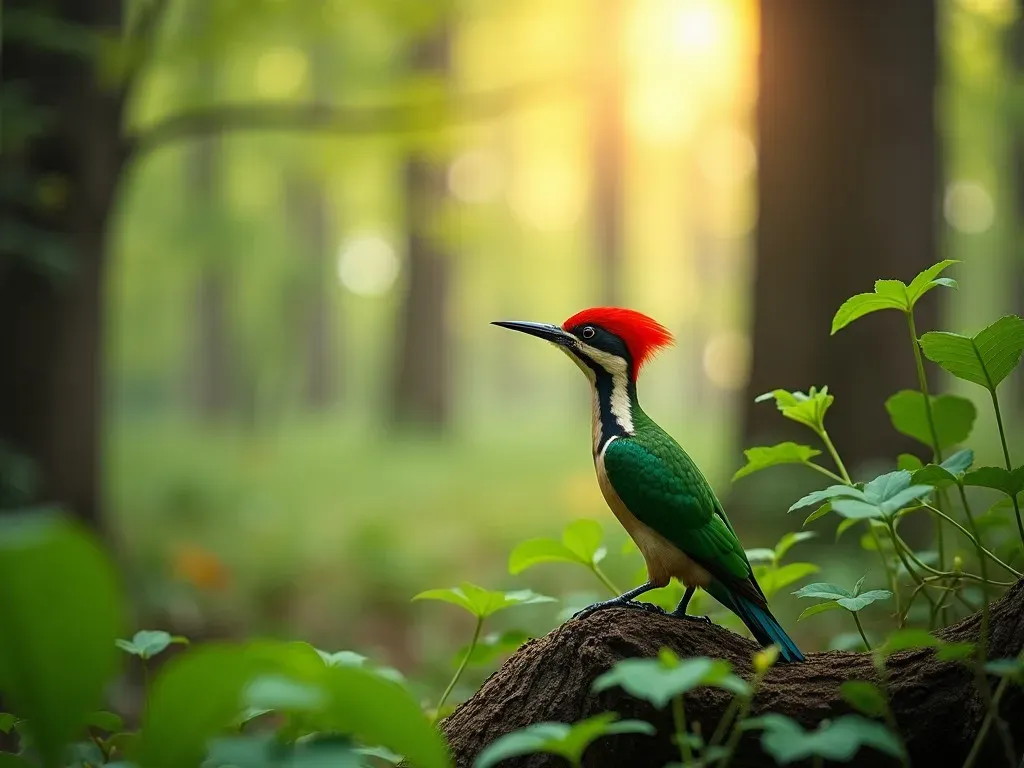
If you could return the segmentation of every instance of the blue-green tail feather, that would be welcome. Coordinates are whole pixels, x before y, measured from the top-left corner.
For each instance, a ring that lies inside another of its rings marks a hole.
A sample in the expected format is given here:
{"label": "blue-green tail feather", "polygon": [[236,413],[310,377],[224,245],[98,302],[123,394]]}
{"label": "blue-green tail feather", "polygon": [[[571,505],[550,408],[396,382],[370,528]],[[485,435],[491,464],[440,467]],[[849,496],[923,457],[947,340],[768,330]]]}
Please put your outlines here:
{"label": "blue-green tail feather", "polygon": [[795,662],[804,661],[805,657],[768,609],[760,606],[745,596],[726,592],[727,600],[716,597],[736,613],[758,642],[763,646],[775,644],[780,648],[780,660],[786,662]]}

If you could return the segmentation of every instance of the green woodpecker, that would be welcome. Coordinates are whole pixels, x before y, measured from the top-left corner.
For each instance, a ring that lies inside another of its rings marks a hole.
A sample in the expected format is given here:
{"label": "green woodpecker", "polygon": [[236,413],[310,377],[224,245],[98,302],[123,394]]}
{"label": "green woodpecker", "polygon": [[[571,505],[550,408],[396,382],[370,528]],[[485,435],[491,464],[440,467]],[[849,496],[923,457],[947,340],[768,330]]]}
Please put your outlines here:
{"label": "green woodpecker", "polygon": [[673,342],[670,332],[654,320],[633,310],[604,307],[585,310],[569,318],[562,326],[520,321],[498,321],[493,324],[548,340],[568,355],[589,379],[593,400],[593,455],[599,486],[609,507],[640,550],[647,564],[647,582],[613,599],[589,606],[577,615],[583,616],[605,607],[621,605],[658,610],[655,606],[634,601],[640,594],[665,586],[676,576],[687,588],[673,615],[690,619],[685,610],[697,586],[704,589],[739,617],[762,646],[776,644],[784,661],[802,661],[803,654],[774,618],[733,527],[708,481],[685,451],[641,409],[637,396],[638,373],[655,352]]}

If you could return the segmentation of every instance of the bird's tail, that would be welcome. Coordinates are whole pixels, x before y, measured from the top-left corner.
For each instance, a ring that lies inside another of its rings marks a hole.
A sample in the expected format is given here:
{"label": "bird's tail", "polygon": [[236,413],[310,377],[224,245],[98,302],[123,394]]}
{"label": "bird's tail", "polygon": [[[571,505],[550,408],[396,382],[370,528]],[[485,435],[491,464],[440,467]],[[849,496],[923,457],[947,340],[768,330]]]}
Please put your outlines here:
{"label": "bird's tail", "polygon": [[759,643],[763,646],[774,644],[780,648],[780,659],[785,662],[795,662],[804,661],[805,657],[768,609],[760,606],[748,598],[742,595],[731,595],[733,611],[737,614]]}

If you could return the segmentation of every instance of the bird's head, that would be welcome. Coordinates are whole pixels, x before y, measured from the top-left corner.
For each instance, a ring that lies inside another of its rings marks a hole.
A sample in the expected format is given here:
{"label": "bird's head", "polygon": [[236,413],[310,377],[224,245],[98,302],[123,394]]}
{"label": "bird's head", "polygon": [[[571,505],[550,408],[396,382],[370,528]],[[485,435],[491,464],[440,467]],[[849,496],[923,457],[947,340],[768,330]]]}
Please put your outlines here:
{"label": "bird's head", "polygon": [[566,320],[561,326],[523,321],[496,321],[492,324],[533,335],[551,342],[568,354],[591,379],[602,373],[615,377],[622,377],[634,384],[642,366],[659,350],[671,344],[673,340],[669,331],[655,320],[634,310],[611,307],[598,307],[581,311]]}

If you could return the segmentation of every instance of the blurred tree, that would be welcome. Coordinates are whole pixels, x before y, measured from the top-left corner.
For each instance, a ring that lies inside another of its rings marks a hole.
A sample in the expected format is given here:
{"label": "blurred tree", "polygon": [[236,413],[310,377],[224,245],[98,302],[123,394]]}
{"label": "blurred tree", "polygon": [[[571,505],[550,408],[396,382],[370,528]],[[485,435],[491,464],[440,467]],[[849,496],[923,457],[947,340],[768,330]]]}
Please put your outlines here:
{"label": "blurred tree", "polygon": [[[32,497],[62,502],[85,520],[98,521],[102,302],[107,222],[121,170],[128,153],[120,128],[127,82],[118,87],[97,77],[94,66],[105,39],[121,30],[121,0],[57,0],[41,5],[30,0],[9,0],[4,7],[3,40],[2,180],[3,232],[0,261],[0,344],[4,361],[0,385],[0,436],[14,454],[31,463],[38,482]],[[126,35],[132,44],[124,63],[128,70],[147,49],[164,3],[147,3]]]}
{"label": "blurred tree", "polygon": [[622,293],[623,203],[624,169],[626,150],[623,41],[624,29],[624,0],[606,0],[593,16],[597,28],[592,49],[592,94],[594,109],[591,125],[594,132],[592,154],[594,204],[592,208],[594,249],[597,258],[600,299],[603,304],[614,306],[620,302]]}
{"label": "blurred tree", "polygon": [[[450,365],[451,343],[445,315],[451,280],[451,262],[437,230],[448,195],[446,165],[435,150],[417,147],[405,163],[404,175],[407,228],[407,269],[405,291],[401,307],[391,395],[391,416],[395,426],[413,426],[440,432],[450,419]],[[411,65],[422,75],[447,80],[450,67],[450,25],[446,22],[441,24],[432,34],[414,44]]]}
{"label": "blurred tree", "polygon": [[[229,415],[233,405],[232,366],[233,347],[230,334],[228,305],[229,297],[229,278],[224,256],[219,247],[215,231],[223,195],[222,141],[219,133],[197,136],[191,143],[186,171],[190,217],[197,222],[201,250],[195,297],[194,334],[195,353],[194,366],[194,396],[196,411],[203,420],[212,421]],[[194,103],[209,104],[216,100],[218,63],[208,54],[196,56],[191,63],[190,97]],[[208,22],[210,9],[206,0],[190,1],[187,12],[187,23],[193,35],[201,35]]]}
{"label": "blurred tree", "polygon": [[[1012,202],[1011,227],[1008,245],[1011,250],[1010,262],[1015,275],[1015,311],[1024,317],[1024,0],[1018,0],[1016,18],[1007,33],[1010,67],[1010,97],[1006,106],[1011,127],[1013,164],[1011,170],[1012,177],[1011,182],[1015,198]],[[1016,383],[1019,401],[1024,402],[1024,376],[1016,376]]]}
{"label": "blurred tree", "polygon": [[[753,365],[745,403],[744,442],[754,444],[793,433],[770,405],[752,403],[756,395],[774,388],[802,389],[828,384],[838,400],[829,416],[830,434],[852,466],[871,459],[887,459],[912,446],[893,431],[881,403],[899,389],[917,387],[909,336],[901,318],[885,313],[870,316],[830,338],[831,318],[850,294],[870,290],[876,278],[897,277],[907,280],[937,259],[936,228],[937,152],[934,93],[937,69],[935,2],[929,0],[895,3],[885,0],[790,0],[761,2],[760,57],[758,220],[753,333]],[[920,304],[918,328],[934,328],[940,292]]]}
{"label": "blurred tree", "polygon": [[[343,356],[337,346],[337,334],[333,333],[334,321],[330,275],[330,258],[333,252],[334,240],[330,202],[321,180],[311,168],[301,168],[288,175],[285,180],[286,211],[289,219],[290,229],[298,244],[298,252],[309,261],[304,280],[304,327],[299,334],[306,340],[303,352],[305,373],[303,385],[303,400],[307,408],[320,411],[333,404],[336,392],[335,360]],[[328,103],[331,97],[328,49],[322,40],[310,48],[310,68],[314,101]]]}

